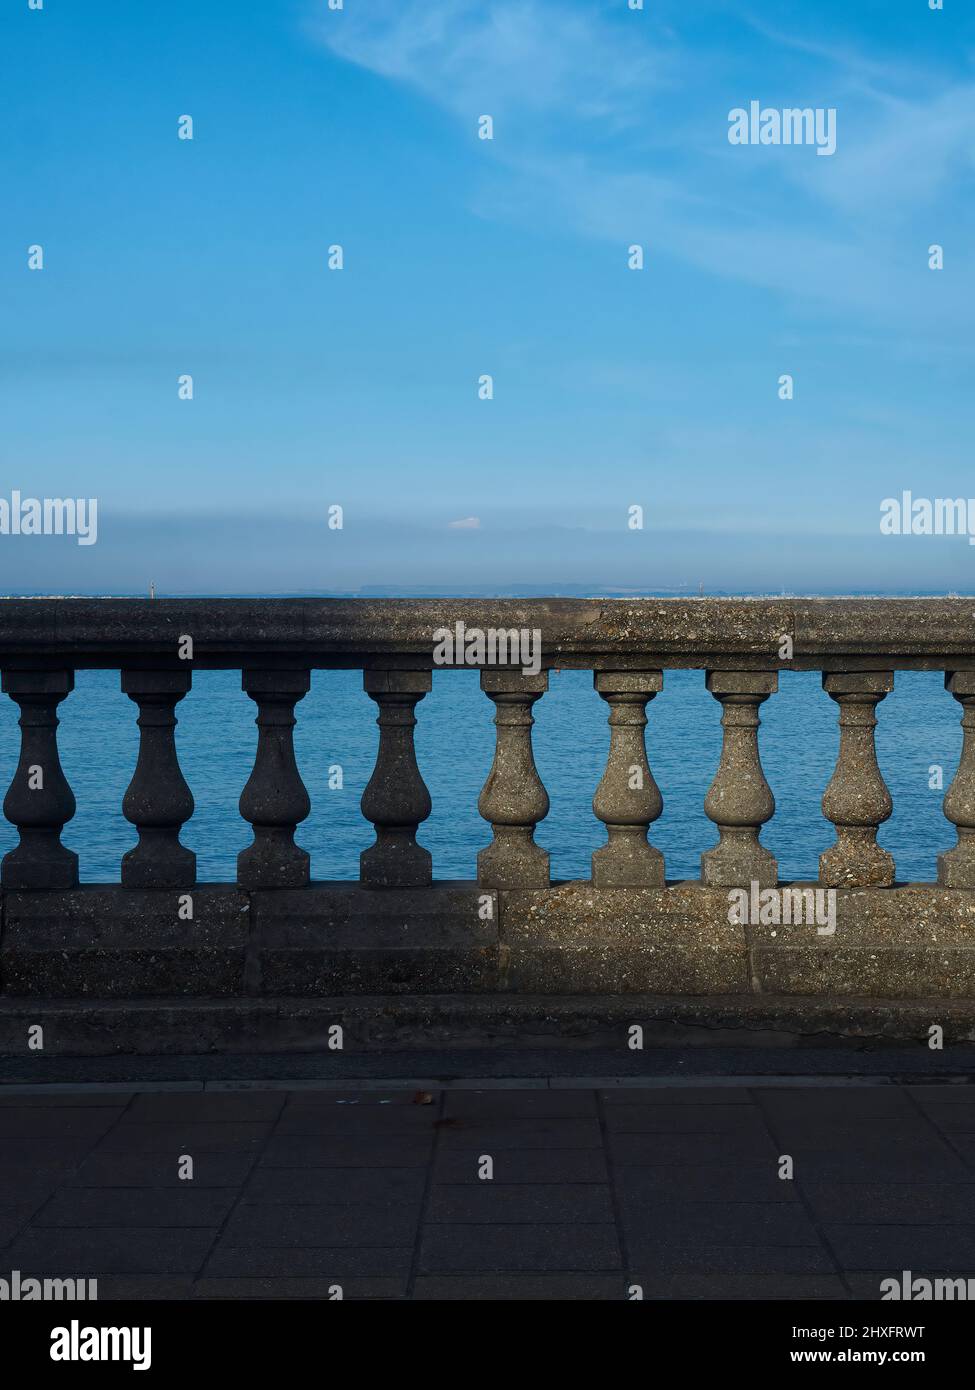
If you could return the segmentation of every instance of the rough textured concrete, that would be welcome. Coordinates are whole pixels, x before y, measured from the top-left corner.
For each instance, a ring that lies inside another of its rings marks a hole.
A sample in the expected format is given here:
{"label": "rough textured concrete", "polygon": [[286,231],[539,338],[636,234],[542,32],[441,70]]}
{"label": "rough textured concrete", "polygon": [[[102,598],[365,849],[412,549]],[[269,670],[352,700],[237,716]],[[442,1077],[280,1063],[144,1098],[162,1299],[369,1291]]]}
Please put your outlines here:
{"label": "rough textured concrete", "polygon": [[432,855],[416,841],[417,826],[430,815],[432,804],[416,760],[413,731],[416,725],[415,706],[433,686],[430,671],[365,671],[364,690],[379,706],[378,724],[380,739],[374,770],[360,800],[363,816],[374,823],[377,839],[360,857],[360,876],[363,883],[378,888],[425,886],[432,882]]}
{"label": "rough textured concrete", "polygon": [[526,675],[519,671],[483,669],[480,675],[481,688],[495,704],[496,746],[492,765],[478,800],[478,813],[492,825],[493,842],[477,854],[478,883],[489,888],[543,887],[549,884],[550,854],[534,842],[535,827],[549,812],[549,798],[534,763],[531,734],[533,724],[532,705],[548,688],[548,674]]}
{"label": "rough textured concrete", "polygon": [[123,671],[121,675],[121,689],[139,706],[140,746],[136,768],[123,800],[123,814],[137,829],[140,843],[122,857],[121,880],[125,887],[140,889],[179,889],[192,887],[196,880],[196,855],[180,843],[180,829],[193,813],[194,799],[180,769],[175,742],[175,706],[191,688],[191,671]]}
{"label": "rough textured concrete", "polygon": [[820,881],[832,887],[889,886],[894,883],[895,867],[892,856],[877,844],[877,827],[891,816],[893,802],[879,768],[875,747],[876,707],[894,687],[894,672],[831,673],[823,674],[823,688],[839,705],[840,746],[835,770],[822,798],[823,815],[835,825],[838,841],[820,856]]}
{"label": "rough textured concrete", "polygon": [[[633,1024],[642,1027],[644,1047],[824,1047],[845,1040],[872,1047],[894,1043],[924,1051],[926,1064],[937,1070],[942,1054],[928,1051],[930,1024],[943,1027],[946,1047],[953,1050],[975,1042],[975,1002],[937,998],[913,1000],[784,996],[508,995],[474,994],[206,999],[99,1000],[77,999],[0,999],[0,1057],[36,1062],[43,1072],[57,1080],[62,1057],[99,1058],[123,1052],[139,1055],[193,1056],[206,1052],[248,1057],[247,1066],[260,1054],[329,1056],[334,1026],[342,1026],[345,1057],[375,1056],[392,1065],[406,1051],[433,1057],[441,1049],[493,1050],[516,1063],[525,1053],[554,1046],[602,1050],[615,1059],[628,1055]],[[29,1029],[38,1023],[44,1027],[44,1058],[29,1052]]]}
{"label": "rough textured concrete", "polygon": [[[916,1278],[971,1278],[975,1269],[975,1085],[753,1087],[676,1085],[620,1088],[292,1090],[154,1093],[0,1093],[0,1267],[30,1274],[96,1279],[99,1300],[329,1299],[360,1300],[542,1300],[719,1299],[878,1300],[883,1280],[909,1269]],[[194,1160],[192,1180],[178,1175],[183,1154]],[[794,1161],[791,1180],[779,1177],[783,1153]],[[482,1178],[485,1154],[494,1162],[491,1180]]]}
{"label": "rough textured concrete", "polygon": [[965,891],[931,889],[918,885],[884,890],[839,890],[836,894],[836,929],[833,935],[820,935],[815,927],[750,925],[746,928],[756,988],[764,992],[840,998],[851,995],[895,998],[972,999],[975,995],[975,897]]}
{"label": "rough textured concrete", "polygon": [[708,670],[706,678],[707,689],[722,705],[723,742],[720,764],[703,803],[706,814],[719,828],[719,844],[701,855],[701,881],[708,886],[745,887],[756,881],[762,888],[776,885],[778,875],[776,859],[759,841],[760,827],[773,816],[775,801],[761,766],[758,747],[759,707],[778,687],[777,672],[733,672]]}
{"label": "rough textured concrete", "polygon": [[296,827],[310,812],[310,800],[297,766],[293,745],[294,709],[310,688],[310,671],[266,670],[244,667],[241,686],[257,704],[258,743],[253,770],[241,794],[239,805],[241,816],[251,823],[254,837],[251,845],[239,852],[237,875],[240,886],[247,889],[287,889],[308,885],[310,854],[294,842]]}
{"label": "rough textured concrete", "polygon": [[3,895],[3,929],[0,938],[0,991],[5,995],[112,997],[194,994],[203,990],[212,995],[244,994],[245,963],[249,926],[247,897],[230,885],[200,885],[189,891],[193,916],[188,920],[181,892],[128,890],[118,887],[86,886],[59,893],[7,893]]}
{"label": "rough textured concrete", "polygon": [[593,813],[606,825],[608,840],[592,854],[592,883],[598,888],[658,886],[665,885],[664,855],[647,841],[648,826],[662,814],[662,797],[649,766],[645,743],[646,705],[663,687],[663,672],[596,672],[593,686],[610,707],[609,724],[611,739],[606,768],[593,798]]}
{"label": "rough textured concrete", "polygon": [[695,1008],[722,997],[799,997],[796,1004],[842,1029],[849,999],[969,1001],[975,1009],[975,900],[969,892],[920,884],[891,889],[837,890],[835,931],[824,935],[814,922],[799,926],[730,923],[728,891],[685,882],[660,889],[598,889],[585,882],[495,893],[467,881],[425,888],[377,891],[347,883],[317,884],[307,889],[245,893],[226,885],[200,885],[191,892],[193,918],[185,921],[186,895],[92,886],[56,893],[9,893],[3,898],[0,943],[0,998],[126,1000],[228,996],[236,998],[242,1015],[258,998],[313,1000],[315,996],[496,994],[517,1004],[518,995],[593,996],[651,995],[696,1000]]}
{"label": "rough textured concrete", "polygon": [[[0,991],[7,996],[123,998],[189,995],[258,996],[484,992],[549,994],[816,995],[824,1005],[846,997],[975,999],[975,898],[966,891],[919,884],[890,889],[837,890],[835,932],[823,935],[815,922],[797,926],[730,923],[729,890],[682,882],[663,888],[599,889],[584,881],[497,893],[461,880],[422,889],[373,890],[344,882],[314,884],[306,889],[245,893],[228,885],[198,885],[190,894],[193,917],[185,921],[186,895],[91,886],[55,893],[7,893],[2,900],[3,930],[0,939]],[[796,884],[796,891],[814,891],[816,884]]]}
{"label": "rough textured concrete", "polygon": [[253,894],[252,985],[255,992],[271,995],[301,995],[349,993],[458,992],[499,988],[499,944],[497,895],[471,884],[452,886],[444,883],[427,890],[388,890],[376,893],[355,885],[337,884],[327,891]]}
{"label": "rough textured concrete", "polygon": [[719,995],[750,992],[748,958],[744,927],[728,923],[728,891],[687,885],[665,889],[596,889],[587,883],[573,882],[546,890],[502,893],[503,987],[520,993],[675,993]]}
{"label": "rough textured concrete", "polygon": [[[609,670],[685,667],[737,669],[975,669],[975,635],[970,598],[806,599],[582,599],[482,600],[452,599],[7,599],[0,599],[0,667],[179,667],[175,658],[181,633],[194,636],[194,669],[278,664],[300,668],[432,665],[433,631],[460,621],[470,628],[540,628],[545,664]],[[784,634],[793,637],[793,658],[778,656]]]}
{"label": "rough textured concrete", "polygon": [[963,748],[957,771],[944,800],[944,814],[958,829],[958,842],[955,847],[939,855],[937,867],[938,882],[944,886],[967,889],[975,888],[975,672],[967,670],[947,673],[945,679],[946,688],[962,706]]}

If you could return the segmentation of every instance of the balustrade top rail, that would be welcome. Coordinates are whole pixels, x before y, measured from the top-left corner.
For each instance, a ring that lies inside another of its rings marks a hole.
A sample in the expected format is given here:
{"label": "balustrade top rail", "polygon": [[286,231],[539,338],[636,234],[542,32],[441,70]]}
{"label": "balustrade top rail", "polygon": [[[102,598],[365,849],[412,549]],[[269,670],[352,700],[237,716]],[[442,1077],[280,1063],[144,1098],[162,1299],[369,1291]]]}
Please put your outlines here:
{"label": "balustrade top rail", "polygon": [[[543,665],[612,670],[653,667],[768,670],[975,669],[975,598],[907,598],[421,599],[337,599],[283,598],[234,599],[0,598],[0,664],[10,669],[186,666],[175,657],[180,637],[192,636],[194,669],[219,669],[259,665],[311,668],[432,667],[434,630],[462,623],[469,629],[539,629]],[[791,657],[780,655],[785,636],[792,640]]]}

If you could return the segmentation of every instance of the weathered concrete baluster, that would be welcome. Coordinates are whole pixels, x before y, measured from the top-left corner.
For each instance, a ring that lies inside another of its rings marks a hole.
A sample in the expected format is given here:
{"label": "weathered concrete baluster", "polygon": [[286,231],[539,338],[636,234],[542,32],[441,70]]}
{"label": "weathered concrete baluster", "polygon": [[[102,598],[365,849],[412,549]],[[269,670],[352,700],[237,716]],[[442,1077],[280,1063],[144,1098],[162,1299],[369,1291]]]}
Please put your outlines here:
{"label": "weathered concrete baluster", "polygon": [[944,799],[944,814],[957,828],[957,845],[938,856],[937,865],[938,884],[950,888],[975,889],[975,671],[967,670],[945,673],[945,686],[962,706],[963,746],[957,771]]}
{"label": "weathered concrete baluster", "polygon": [[606,768],[593,800],[594,814],[607,826],[608,842],[592,855],[592,884],[599,888],[664,886],[664,862],[662,853],[647,842],[648,826],[662,814],[662,798],[649,767],[645,748],[646,705],[663,687],[663,672],[594,672],[595,689],[609,705],[610,746]]}
{"label": "weathered concrete baluster", "polygon": [[379,706],[378,724],[380,737],[375,768],[361,798],[361,813],[376,826],[376,842],[360,855],[360,882],[371,887],[422,887],[432,882],[432,860],[430,852],[416,842],[417,826],[431,814],[431,800],[416,761],[413,731],[416,725],[415,706],[433,686],[430,671],[386,670],[364,671],[364,690]]}
{"label": "weathered concrete baluster", "polygon": [[760,827],[771,818],[776,802],[762,770],[758,745],[759,707],[777,688],[777,672],[707,671],[706,687],[722,706],[723,745],[719,767],[704,802],[705,813],[719,828],[719,844],[701,855],[701,880],[705,885],[719,887],[747,887],[754,881],[761,887],[776,886],[778,872],[775,857],[759,842]]}
{"label": "weathered concrete baluster", "polygon": [[532,705],[548,688],[547,671],[528,676],[517,670],[490,668],[481,670],[481,688],[495,704],[496,746],[493,764],[478,801],[479,814],[492,825],[494,840],[477,855],[478,884],[499,889],[548,887],[549,883],[549,853],[534,843],[535,825],[548,814],[549,799],[536,768],[531,745]]}
{"label": "weathered concrete baluster", "polygon": [[894,688],[894,672],[866,671],[850,673],[823,673],[823,688],[839,705],[840,746],[836,766],[822,800],[823,815],[835,825],[837,842],[820,856],[819,881],[827,887],[890,886],[894,880],[895,869],[893,857],[875,842],[879,825],[891,816],[892,800],[877,763],[874,732],[877,722],[873,709]]}
{"label": "weathered concrete baluster", "polygon": [[295,827],[310,814],[310,801],[296,764],[293,745],[294,706],[310,690],[309,670],[243,670],[242,687],[258,706],[257,722],[259,733],[254,769],[240,797],[240,814],[253,825],[254,842],[238,855],[238,883],[246,889],[302,887],[308,883],[310,855],[294,843]]}
{"label": "weathered concrete baluster", "polygon": [[74,679],[72,671],[6,671],[2,674],[2,688],[20,707],[21,748],[18,765],[4,802],[4,816],[19,829],[20,843],[3,857],[0,879],[5,890],[68,889],[78,884],[78,855],[61,844],[60,837],[63,826],[75,815],[76,802],[61,767],[57,747],[57,706],[73,688]]}
{"label": "weathered concrete baluster", "polygon": [[122,802],[123,814],[137,829],[140,843],[123,856],[121,864],[122,887],[137,889],[179,889],[193,886],[196,876],[196,855],[180,843],[180,828],[193,814],[194,800],[179,766],[175,743],[175,706],[191,687],[190,671],[122,670],[121,689],[137,704],[140,744],[136,768]]}

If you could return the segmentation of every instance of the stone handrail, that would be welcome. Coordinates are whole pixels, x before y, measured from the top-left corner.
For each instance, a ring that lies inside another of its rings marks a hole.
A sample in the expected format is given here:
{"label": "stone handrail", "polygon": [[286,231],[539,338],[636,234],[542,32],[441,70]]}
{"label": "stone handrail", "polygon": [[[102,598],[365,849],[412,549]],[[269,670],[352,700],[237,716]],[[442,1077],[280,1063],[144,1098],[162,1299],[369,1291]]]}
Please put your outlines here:
{"label": "stone handrail", "polygon": [[[0,600],[0,667],[11,669],[134,667],[175,662],[179,636],[193,636],[194,657],[176,668],[241,668],[265,662],[315,669],[390,665],[425,669],[433,666],[431,633],[462,621],[468,628],[538,628],[545,665],[601,670],[675,668],[770,670],[950,669],[975,667],[975,601],[961,598],[743,599],[543,599],[521,600],[439,599],[131,599],[41,598]],[[782,637],[791,637],[791,656],[781,656]]]}
{"label": "stone handrail", "polygon": [[241,815],[253,826],[253,842],[238,858],[238,884],[248,890],[297,888],[309,882],[309,855],[295,844],[295,830],[311,807],[292,749],[296,705],[309,690],[311,669],[362,667],[366,693],[378,704],[379,751],[361,808],[376,830],[376,843],[361,855],[361,883],[374,888],[418,888],[432,883],[432,860],[415,835],[432,806],[414,754],[415,709],[430,687],[438,631],[522,631],[539,634],[538,668],[481,665],[481,688],[495,705],[496,757],[478,803],[494,840],[478,857],[478,884],[497,891],[549,885],[548,855],[533,837],[550,804],[531,755],[532,705],[546,693],[548,667],[590,667],[598,693],[609,705],[610,751],[593,809],[607,829],[607,843],[593,855],[592,885],[597,888],[663,887],[665,863],[647,835],[662,806],[644,748],[645,707],[662,687],[664,668],[705,668],[707,688],[722,707],[723,750],[704,808],[719,832],[719,844],[702,855],[701,882],[708,887],[774,886],[778,867],[759,837],[775,806],[758,756],[759,705],[777,690],[777,670],[818,669],[839,710],[840,751],[822,806],[838,837],[820,859],[820,884],[831,887],[888,887],[894,882],[894,862],[875,840],[892,807],[874,750],[875,707],[893,687],[894,669],[944,669],[947,687],[964,708],[961,766],[945,798],[945,813],[958,829],[958,844],[939,857],[939,883],[950,888],[975,888],[975,612],[965,599],[836,599],[436,600],[246,599],[157,600],[64,598],[0,600],[0,665],[3,688],[21,707],[22,749],[3,812],[20,832],[20,844],[2,860],[2,888],[22,891],[73,887],[78,881],[78,857],[59,842],[76,804],[58,761],[56,709],[72,688],[75,668],[120,668],[122,688],[139,707],[140,752],[122,810],[138,831],[138,844],[122,859],[122,885],[131,889],[183,889],[195,883],[195,857],[179,840],[194,803],[176,759],[175,706],[190,688],[193,669],[241,668],[244,689],[257,704],[258,741],[254,767],[240,798]]}

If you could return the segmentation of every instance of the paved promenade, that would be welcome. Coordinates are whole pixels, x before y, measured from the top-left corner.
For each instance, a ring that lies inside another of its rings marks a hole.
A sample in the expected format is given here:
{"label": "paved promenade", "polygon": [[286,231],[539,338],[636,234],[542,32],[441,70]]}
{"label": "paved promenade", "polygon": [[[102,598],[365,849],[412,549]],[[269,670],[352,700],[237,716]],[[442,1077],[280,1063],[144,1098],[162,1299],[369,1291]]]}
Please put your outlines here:
{"label": "paved promenade", "polygon": [[[327,1298],[339,1284],[346,1299],[622,1299],[638,1284],[646,1299],[871,1299],[886,1276],[975,1276],[975,1085],[665,1085],[597,1090],[562,1081],[532,1087],[429,1091],[360,1089],[227,1090],[0,1092],[0,1276],[97,1277],[100,1298]],[[794,1179],[778,1176],[783,1154],[792,1158]]]}

